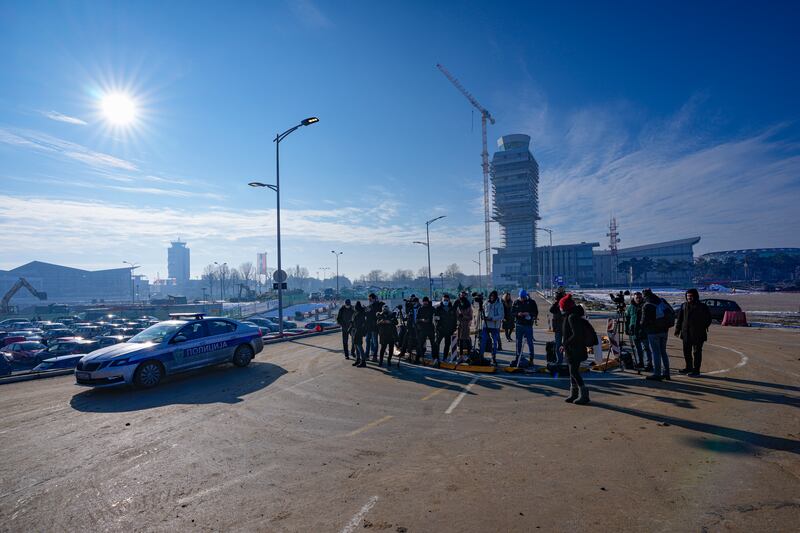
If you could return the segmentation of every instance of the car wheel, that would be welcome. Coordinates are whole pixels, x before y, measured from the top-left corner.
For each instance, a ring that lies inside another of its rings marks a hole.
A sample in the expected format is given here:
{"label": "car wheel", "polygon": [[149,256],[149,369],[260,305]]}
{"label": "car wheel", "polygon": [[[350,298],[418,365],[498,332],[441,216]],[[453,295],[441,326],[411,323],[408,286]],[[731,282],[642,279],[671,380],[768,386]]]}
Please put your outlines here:
{"label": "car wheel", "polygon": [[251,360],[253,359],[254,353],[251,347],[246,345],[243,345],[238,347],[234,355],[232,360],[233,364],[239,367],[244,367],[248,366]]}
{"label": "car wheel", "polygon": [[138,366],[134,374],[134,383],[141,388],[151,388],[157,386],[164,376],[164,370],[161,364],[156,361],[146,361]]}

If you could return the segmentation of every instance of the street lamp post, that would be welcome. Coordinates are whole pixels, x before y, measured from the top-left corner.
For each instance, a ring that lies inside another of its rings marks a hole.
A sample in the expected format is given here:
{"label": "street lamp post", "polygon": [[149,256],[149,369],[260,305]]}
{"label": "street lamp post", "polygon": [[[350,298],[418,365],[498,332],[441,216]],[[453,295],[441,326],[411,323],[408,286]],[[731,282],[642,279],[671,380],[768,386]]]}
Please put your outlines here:
{"label": "street lamp post", "polygon": [[335,254],[336,260],[336,294],[335,299],[338,304],[339,298],[339,256],[344,253],[340,251],[336,251],[332,250],[331,253]]}
{"label": "street lamp post", "polygon": [[134,270],[142,265],[135,264],[127,261],[123,261],[123,264],[129,265],[130,272],[131,286],[131,303],[135,305],[134,279]]}
{"label": "street lamp post", "polygon": [[429,228],[432,223],[438,220],[446,217],[446,215],[442,215],[426,221],[426,242],[428,262],[429,291],[429,294],[432,299],[432,275],[431,271],[430,248],[430,237]]}
{"label": "street lamp post", "polygon": [[220,276],[220,289],[221,301],[224,302],[224,297],[225,277],[225,270],[221,267],[227,267],[227,263],[225,262],[221,264],[215,261],[214,264],[219,266]]}
{"label": "street lamp post", "polygon": [[[280,177],[279,150],[280,142],[287,136],[302,126],[308,126],[319,121],[318,117],[310,117],[302,120],[299,124],[277,135],[274,140],[276,148],[276,182],[274,185],[257,182],[250,182],[249,185],[253,187],[268,187],[276,193],[276,215],[277,237],[277,270],[282,273],[281,239],[280,220]],[[279,333],[282,337],[283,331],[283,301],[282,294],[283,288],[282,281],[278,281],[278,293]]]}
{"label": "street lamp post", "polygon": [[476,262],[476,260],[472,260],[472,262],[478,265],[479,286],[482,294],[483,292],[483,285],[481,271],[481,265],[480,256],[479,254],[479,258]]}
{"label": "street lamp post", "polygon": [[[419,241],[413,241],[414,244],[418,244],[424,246],[429,249],[429,244],[425,242]],[[430,272],[430,255],[428,251],[428,272],[427,272],[429,279],[429,283],[431,278],[430,277],[431,273]],[[430,292],[430,283],[429,285],[429,290]],[[429,296],[431,296],[429,292]]]}
{"label": "street lamp post", "polygon": [[549,235],[548,261],[549,265],[548,266],[550,282],[550,292],[551,298],[554,293],[554,285],[553,258],[553,245],[552,238],[553,230],[548,228],[541,227],[536,229],[547,232]]}

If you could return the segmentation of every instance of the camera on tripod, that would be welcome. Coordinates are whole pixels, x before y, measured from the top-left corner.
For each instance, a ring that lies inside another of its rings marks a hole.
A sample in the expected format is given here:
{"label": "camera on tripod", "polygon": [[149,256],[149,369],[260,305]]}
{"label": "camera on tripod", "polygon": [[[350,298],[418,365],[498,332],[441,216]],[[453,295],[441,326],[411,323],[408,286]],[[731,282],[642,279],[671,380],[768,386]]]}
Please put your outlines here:
{"label": "camera on tripod", "polygon": [[626,307],[625,296],[630,295],[630,291],[626,290],[624,291],[619,291],[615,294],[616,293],[609,293],[610,298],[615,305],[618,314],[624,314]]}
{"label": "camera on tripod", "polygon": [[482,293],[476,292],[472,292],[471,295],[476,303],[478,303],[478,305],[482,307],[482,306],[484,302],[484,296]]}

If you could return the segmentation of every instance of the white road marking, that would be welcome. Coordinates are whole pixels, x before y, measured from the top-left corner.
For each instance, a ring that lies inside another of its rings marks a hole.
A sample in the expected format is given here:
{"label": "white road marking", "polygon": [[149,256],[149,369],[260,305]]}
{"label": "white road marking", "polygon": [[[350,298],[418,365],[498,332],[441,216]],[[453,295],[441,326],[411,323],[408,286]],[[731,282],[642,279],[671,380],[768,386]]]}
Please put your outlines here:
{"label": "white road marking", "polygon": [[351,533],[357,529],[360,525],[361,521],[371,509],[378,501],[378,496],[373,496],[351,519],[347,525],[342,528],[341,533]]}
{"label": "white road marking", "polygon": [[731,368],[707,372],[704,372],[704,374],[720,374],[729,372],[731,370],[745,366],[749,360],[748,356],[741,352],[735,349],[725,346],[713,344],[708,344],[715,347],[725,349],[734,352],[740,356],[740,360],[738,364]]}
{"label": "white road marking", "polygon": [[445,414],[451,414],[454,410],[459,404],[470,390],[474,384],[478,381],[478,377],[474,377],[470,383],[465,386],[461,393],[456,397],[448,408],[445,412]]}

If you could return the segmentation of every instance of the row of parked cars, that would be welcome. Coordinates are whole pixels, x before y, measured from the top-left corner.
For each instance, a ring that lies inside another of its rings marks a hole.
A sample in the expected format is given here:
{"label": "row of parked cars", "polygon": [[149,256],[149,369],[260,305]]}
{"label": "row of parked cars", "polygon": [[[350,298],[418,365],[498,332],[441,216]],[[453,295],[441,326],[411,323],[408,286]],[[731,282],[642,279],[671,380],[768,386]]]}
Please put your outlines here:
{"label": "row of parked cars", "polygon": [[[283,320],[283,337],[289,337],[306,334],[312,331],[318,331],[332,329],[339,326],[334,322],[318,321],[308,322],[302,327],[298,327],[298,323]],[[252,317],[243,322],[260,328],[264,340],[271,340],[280,338],[278,319],[275,317]]]}
{"label": "row of parked cars", "polygon": [[[159,327],[188,326],[200,322],[161,322],[153,317],[142,317],[135,320],[107,316],[102,320],[91,322],[82,321],[79,317],[65,317],[57,321],[31,321],[15,319],[0,322],[0,375],[7,374],[14,370],[48,370],[77,368],[82,373],[86,371],[81,365],[91,359],[108,352],[112,348],[127,353],[129,344],[148,345],[153,341],[150,333]],[[204,319],[198,315],[195,319],[202,322],[204,328],[210,328],[202,338],[210,340],[217,335],[212,330],[220,324],[230,326],[232,331],[257,332],[258,340],[250,339],[250,346],[256,354],[261,348],[263,340],[280,338],[278,319],[273,317],[254,317],[241,322],[224,319]],[[334,322],[312,321],[299,328],[297,323],[283,320],[283,337],[290,337],[339,327]],[[174,371],[177,367],[172,360],[160,361],[163,372]],[[181,343],[181,336],[177,336],[167,344]],[[135,375],[125,376],[125,382],[135,381]],[[158,343],[165,342],[161,338]]]}
{"label": "row of parked cars", "polygon": [[86,354],[103,347],[125,342],[148,327],[160,321],[156,318],[147,316],[136,319],[108,316],[101,320],[87,321],[77,317],[61,317],[54,321],[34,321],[17,318],[0,321],[0,364],[7,372],[15,370],[45,370],[63,368],[73,368],[79,359]]}

